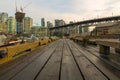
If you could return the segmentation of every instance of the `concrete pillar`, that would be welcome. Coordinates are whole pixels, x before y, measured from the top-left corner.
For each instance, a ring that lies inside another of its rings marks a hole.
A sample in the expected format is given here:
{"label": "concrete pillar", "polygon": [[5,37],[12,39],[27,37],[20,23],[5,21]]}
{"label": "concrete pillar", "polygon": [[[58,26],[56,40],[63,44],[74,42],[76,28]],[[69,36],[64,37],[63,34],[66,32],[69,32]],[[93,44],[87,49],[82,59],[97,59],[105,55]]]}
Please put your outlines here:
{"label": "concrete pillar", "polygon": [[80,24],[79,29],[79,34],[83,33],[82,32],[82,26]]}
{"label": "concrete pillar", "polygon": [[84,28],[84,32],[88,32],[89,31],[88,26],[88,24],[85,24]]}
{"label": "concrete pillar", "polygon": [[85,26],[84,28],[84,32],[88,32],[88,26]]}
{"label": "concrete pillar", "polygon": [[51,28],[47,28],[47,35],[49,38],[51,34],[50,29]]}
{"label": "concrete pillar", "polygon": [[116,53],[120,53],[120,49],[116,48],[115,51]]}
{"label": "concrete pillar", "polygon": [[109,55],[110,53],[110,48],[111,47],[107,46],[100,45],[99,48],[100,46],[99,51],[101,54]]}
{"label": "concrete pillar", "polygon": [[64,28],[62,28],[62,39],[64,36],[64,32],[65,34],[64,29]]}

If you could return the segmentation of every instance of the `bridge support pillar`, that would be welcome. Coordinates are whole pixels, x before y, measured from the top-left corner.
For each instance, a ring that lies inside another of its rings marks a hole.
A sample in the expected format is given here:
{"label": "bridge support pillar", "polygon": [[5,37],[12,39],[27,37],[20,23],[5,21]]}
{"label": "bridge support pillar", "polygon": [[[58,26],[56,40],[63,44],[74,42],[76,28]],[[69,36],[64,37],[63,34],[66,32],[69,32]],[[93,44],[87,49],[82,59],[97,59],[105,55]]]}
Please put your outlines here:
{"label": "bridge support pillar", "polygon": [[99,50],[101,54],[109,55],[110,53],[110,47],[108,46],[100,45],[99,48],[100,46]]}
{"label": "bridge support pillar", "polygon": [[120,53],[120,49],[116,48],[115,51],[116,53]]}
{"label": "bridge support pillar", "polygon": [[83,33],[82,32],[82,26],[80,24],[79,29],[79,34]]}

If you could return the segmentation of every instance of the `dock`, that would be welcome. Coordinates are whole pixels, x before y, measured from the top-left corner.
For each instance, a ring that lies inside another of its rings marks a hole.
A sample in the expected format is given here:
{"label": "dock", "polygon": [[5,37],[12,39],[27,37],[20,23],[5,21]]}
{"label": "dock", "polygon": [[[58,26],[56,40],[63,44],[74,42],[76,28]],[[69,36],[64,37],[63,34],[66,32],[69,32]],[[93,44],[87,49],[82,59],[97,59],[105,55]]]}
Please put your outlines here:
{"label": "dock", "polygon": [[99,50],[98,52],[94,50],[89,49],[89,50],[77,44],[71,40],[67,39],[61,39],[51,43],[46,46],[39,49],[33,51],[29,54],[21,57],[15,60],[2,65],[1,67],[0,65],[0,80],[120,80],[120,63],[118,62],[111,61],[110,59],[106,59],[107,55],[104,56],[104,58],[99,54]]}

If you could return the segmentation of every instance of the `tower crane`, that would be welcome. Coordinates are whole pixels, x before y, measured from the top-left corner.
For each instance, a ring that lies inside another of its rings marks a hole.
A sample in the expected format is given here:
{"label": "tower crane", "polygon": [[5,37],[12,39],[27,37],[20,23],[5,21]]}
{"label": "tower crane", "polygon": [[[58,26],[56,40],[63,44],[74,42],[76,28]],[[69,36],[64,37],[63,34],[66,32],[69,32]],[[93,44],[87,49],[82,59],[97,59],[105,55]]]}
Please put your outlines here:
{"label": "tower crane", "polygon": [[24,6],[22,7],[21,5],[20,10],[21,11],[18,10],[17,5],[17,0],[15,0],[15,2],[16,12],[21,12],[19,11],[23,12],[25,8],[29,6],[32,2],[30,2]]}
{"label": "tower crane", "polygon": [[23,7],[22,8],[22,5],[20,9],[22,13],[24,9],[29,6],[32,2],[30,2]]}

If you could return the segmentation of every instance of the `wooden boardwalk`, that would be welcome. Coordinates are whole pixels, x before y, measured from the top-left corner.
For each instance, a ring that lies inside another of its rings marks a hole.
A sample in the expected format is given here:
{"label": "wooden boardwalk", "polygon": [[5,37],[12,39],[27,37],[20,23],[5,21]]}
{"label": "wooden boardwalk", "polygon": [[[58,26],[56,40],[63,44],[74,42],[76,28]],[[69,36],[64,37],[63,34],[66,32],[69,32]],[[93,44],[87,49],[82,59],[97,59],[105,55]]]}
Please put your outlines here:
{"label": "wooden boardwalk", "polygon": [[120,67],[119,65],[115,65],[112,62],[101,59],[101,57],[93,55],[92,53],[93,51],[90,52],[82,47],[78,46],[77,44],[70,40],[66,39],[63,39],[56,41],[41,49],[34,51],[30,54],[16,60],[11,63],[6,64],[0,67],[0,80],[120,80]]}

